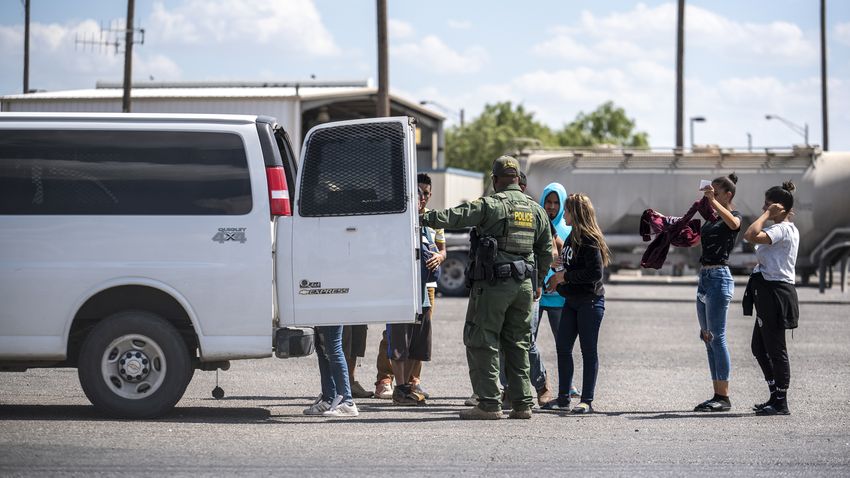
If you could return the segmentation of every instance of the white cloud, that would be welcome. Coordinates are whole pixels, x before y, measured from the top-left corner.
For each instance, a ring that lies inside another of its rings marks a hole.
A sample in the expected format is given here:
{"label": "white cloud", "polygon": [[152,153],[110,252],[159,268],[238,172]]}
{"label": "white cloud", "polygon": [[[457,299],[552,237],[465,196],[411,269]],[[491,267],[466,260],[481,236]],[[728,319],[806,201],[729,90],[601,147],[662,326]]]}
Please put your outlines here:
{"label": "white cloud", "polygon": [[460,30],[466,30],[472,28],[472,24],[469,20],[465,20],[447,19],[447,23],[450,28]]}
{"label": "white cloud", "polygon": [[391,53],[396,59],[415,66],[421,69],[442,74],[465,74],[477,72],[488,60],[488,54],[484,48],[477,46],[470,46],[462,52],[457,51],[448,46],[438,37],[434,35],[428,35],[418,42],[405,43],[391,48]]}
{"label": "white cloud", "polygon": [[[673,59],[676,19],[676,7],[672,2],[654,7],[639,4],[630,11],[613,13],[598,17],[588,11],[582,12],[577,23],[552,29],[550,38],[533,47],[534,54],[582,62],[602,62],[608,59]],[[754,60],[784,64],[809,64],[817,59],[817,46],[797,25],[780,21],[765,23],[736,22],[704,8],[688,5],[686,9],[686,48],[691,51],[700,49],[722,55],[728,60],[747,62]]]}
{"label": "white cloud", "polygon": [[271,2],[267,0],[188,0],[178,6],[170,8],[159,2],[154,3],[150,20],[152,27],[148,29],[148,35],[154,39],[173,44],[217,44],[234,43],[271,44],[293,53],[323,56],[331,56],[339,53],[339,49],[330,33],[325,27],[312,0],[290,0],[283,2]]}
{"label": "white cloud", "polygon": [[850,22],[845,23],[840,23],[834,26],[834,35],[836,39],[839,43],[850,46]]}
{"label": "white cloud", "polygon": [[415,31],[412,25],[408,23],[401,20],[393,19],[388,19],[388,29],[389,35],[391,39],[397,39],[408,38],[412,36],[415,32]]}
{"label": "white cloud", "polygon": [[532,50],[534,54],[546,57],[553,57],[572,61],[593,62],[597,62],[604,59],[595,53],[591,48],[582,44],[571,35],[565,32],[561,32],[543,42],[533,46]]}
{"label": "white cloud", "polygon": [[[89,46],[78,44],[76,40],[100,38],[100,27],[95,20],[85,20],[72,24],[44,24],[36,22],[31,24],[30,50],[30,87],[36,89],[92,88],[97,80],[120,80],[123,75],[123,54],[116,54],[113,46]],[[133,77],[146,79],[152,76],[159,80],[175,80],[181,78],[181,70],[174,60],[163,54],[148,54],[140,49],[135,49],[133,59]],[[16,66],[21,65],[23,45],[23,26],[0,26],[0,53],[6,61]],[[13,75],[18,79],[22,75],[20,67],[5,68],[1,74],[3,83],[12,83],[7,77]]]}

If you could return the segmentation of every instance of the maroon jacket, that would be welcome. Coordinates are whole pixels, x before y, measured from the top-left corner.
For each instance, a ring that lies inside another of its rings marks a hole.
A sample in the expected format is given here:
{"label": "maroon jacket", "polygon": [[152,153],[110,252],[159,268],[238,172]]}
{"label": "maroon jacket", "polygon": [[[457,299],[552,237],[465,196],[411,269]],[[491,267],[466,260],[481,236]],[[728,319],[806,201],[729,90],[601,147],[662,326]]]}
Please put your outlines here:
{"label": "maroon jacket", "polygon": [[715,221],[719,219],[706,197],[694,203],[683,217],[664,216],[650,208],[643,212],[640,222],[640,234],[645,242],[650,240],[652,235],[657,235],[655,239],[650,243],[641,260],[641,267],[646,268],[660,269],[663,265],[671,245],[678,247],[691,247],[699,243],[701,224],[700,219],[692,219],[697,211],[706,221]]}

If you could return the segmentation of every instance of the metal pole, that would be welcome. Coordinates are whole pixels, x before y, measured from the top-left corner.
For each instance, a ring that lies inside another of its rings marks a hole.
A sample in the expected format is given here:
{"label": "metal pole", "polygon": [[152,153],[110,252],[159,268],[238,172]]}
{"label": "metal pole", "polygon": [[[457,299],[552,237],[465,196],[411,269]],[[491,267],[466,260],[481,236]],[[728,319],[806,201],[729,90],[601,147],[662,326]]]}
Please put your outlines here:
{"label": "metal pole", "polygon": [[747,132],[748,150],[748,152],[752,152],[752,137],[751,133]]}
{"label": "metal pole", "polygon": [[676,148],[682,148],[684,143],[683,132],[683,80],[684,58],[684,28],[685,0],[678,0],[677,45],[676,66],[677,70],[676,85]]}
{"label": "metal pole", "polygon": [[820,26],[821,54],[821,85],[822,121],[822,149],[826,152],[829,148],[829,142],[828,107],[827,82],[828,81],[827,70],[826,18],[826,9],[825,0],[820,0]]}
{"label": "metal pole", "polygon": [[378,41],[378,82],[377,105],[376,117],[386,117],[390,115],[389,92],[388,50],[387,15],[387,4],[386,0],[377,0],[377,19]]}
{"label": "metal pole", "polygon": [[125,43],[124,73],[123,84],[123,90],[122,111],[128,114],[131,110],[131,99],[130,95],[131,91],[132,61],[132,49],[134,38],[134,4],[135,0],[128,0],[128,10],[126,22]]}
{"label": "metal pole", "polygon": [[23,93],[25,94],[29,92],[29,57],[30,35],[30,0],[25,0],[25,27],[24,50],[23,80]]}
{"label": "metal pole", "polygon": [[694,118],[690,118],[690,139],[691,149],[693,150],[695,144],[694,139]]}

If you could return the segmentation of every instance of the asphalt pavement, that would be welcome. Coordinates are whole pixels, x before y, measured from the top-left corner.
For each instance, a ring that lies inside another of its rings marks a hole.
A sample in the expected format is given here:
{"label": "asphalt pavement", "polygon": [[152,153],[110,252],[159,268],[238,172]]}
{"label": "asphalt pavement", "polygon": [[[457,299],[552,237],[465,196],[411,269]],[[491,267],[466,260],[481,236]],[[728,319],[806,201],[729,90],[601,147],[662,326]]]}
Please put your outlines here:
{"label": "asphalt pavement", "polygon": [[[749,407],[767,397],[766,387],[749,349],[753,319],[742,316],[739,302],[731,305],[728,334],[733,366],[731,413],[705,414],[692,412],[693,406],[711,396],[710,378],[692,301],[696,288],[689,285],[610,284],[600,339],[600,367],[594,414],[585,417],[537,410],[531,420],[459,421],[456,415],[471,392],[461,338],[466,299],[439,298],[435,309],[433,361],[423,366],[423,386],[434,396],[426,407],[405,408],[377,399],[358,399],[361,416],[351,419],[310,418],[300,413],[320,391],[316,356],[285,360],[273,359],[238,361],[218,378],[227,395],[219,401],[209,395],[216,381],[214,372],[197,372],[185,395],[171,415],[146,422],[103,418],[86,401],[73,368],[0,374],[0,476],[39,475],[147,475],[416,476],[434,475],[543,476],[578,474],[593,476],[849,476],[850,470],[850,296],[834,290],[822,296],[814,289],[801,289],[801,326],[788,339],[793,377],[789,397],[792,414],[786,417],[755,417]],[[366,388],[373,383],[380,326],[370,327],[368,353],[355,374]],[[553,336],[545,319],[538,339],[552,382],[557,382]],[[581,364],[577,345],[574,357]],[[744,290],[738,286],[736,301]]]}

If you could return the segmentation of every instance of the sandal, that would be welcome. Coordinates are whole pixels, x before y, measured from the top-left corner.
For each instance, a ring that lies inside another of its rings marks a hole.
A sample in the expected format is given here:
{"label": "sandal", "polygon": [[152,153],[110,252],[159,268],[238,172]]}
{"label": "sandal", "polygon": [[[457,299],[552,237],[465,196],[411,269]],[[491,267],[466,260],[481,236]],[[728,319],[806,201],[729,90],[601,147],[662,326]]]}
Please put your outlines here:
{"label": "sandal", "polygon": [[570,411],[574,414],[588,414],[593,412],[591,404],[586,402],[581,402],[574,408]]}
{"label": "sandal", "polygon": [[710,399],[696,406],[694,409],[695,412],[723,412],[731,410],[731,403],[726,402],[721,400]]}

